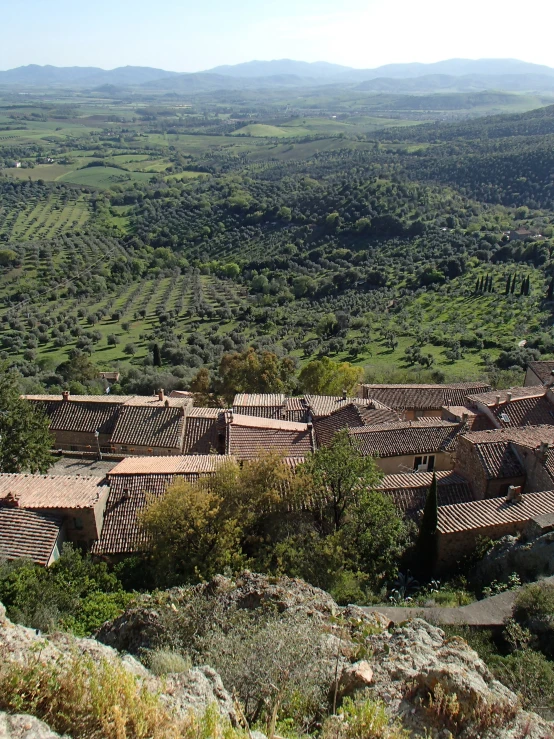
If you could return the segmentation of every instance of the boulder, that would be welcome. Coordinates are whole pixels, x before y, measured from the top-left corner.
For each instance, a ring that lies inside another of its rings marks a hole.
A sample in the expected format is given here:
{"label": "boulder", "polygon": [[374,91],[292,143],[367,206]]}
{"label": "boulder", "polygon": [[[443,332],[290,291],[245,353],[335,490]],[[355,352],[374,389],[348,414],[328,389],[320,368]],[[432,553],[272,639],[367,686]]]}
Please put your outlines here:
{"label": "boulder", "polygon": [[373,670],[369,662],[365,661],[359,661],[344,668],[339,680],[338,691],[340,699],[351,695],[357,691],[362,690],[370,686],[373,680]]}
{"label": "boulder", "polygon": [[19,714],[11,715],[0,712],[0,739],[60,739],[60,735],[51,731],[49,727],[43,722],[32,716]]}

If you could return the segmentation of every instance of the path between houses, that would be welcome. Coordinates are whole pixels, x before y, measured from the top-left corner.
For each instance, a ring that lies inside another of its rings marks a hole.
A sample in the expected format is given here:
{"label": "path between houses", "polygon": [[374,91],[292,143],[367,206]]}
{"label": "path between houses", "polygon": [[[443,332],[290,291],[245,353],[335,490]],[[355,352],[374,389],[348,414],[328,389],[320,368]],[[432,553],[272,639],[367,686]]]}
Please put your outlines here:
{"label": "path between houses", "polygon": [[[515,600],[521,588],[517,588],[470,604],[466,606],[449,608],[445,607],[365,607],[364,610],[371,612],[376,611],[388,618],[394,623],[399,623],[408,619],[419,617],[438,625],[469,625],[484,628],[497,628],[503,626],[505,620],[512,616]],[[541,582],[554,583],[554,576],[545,578]]]}

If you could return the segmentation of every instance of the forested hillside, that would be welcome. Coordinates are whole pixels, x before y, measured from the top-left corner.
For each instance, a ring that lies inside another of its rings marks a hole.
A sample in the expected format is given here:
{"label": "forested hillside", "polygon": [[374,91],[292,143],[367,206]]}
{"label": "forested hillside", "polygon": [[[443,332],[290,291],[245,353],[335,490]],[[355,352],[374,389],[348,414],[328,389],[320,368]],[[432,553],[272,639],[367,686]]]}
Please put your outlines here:
{"label": "forested hillside", "polygon": [[[155,385],[161,372],[167,385],[186,386],[200,367],[216,370],[223,354],[252,347],[291,356],[298,365],[319,356],[360,364],[374,377],[433,372],[437,378],[497,377],[498,371],[523,366],[528,359],[554,353],[554,338],[551,330],[554,229],[553,147],[554,107],[475,120],[407,125],[404,119],[381,124],[349,114],[288,117],[280,128],[263,116],[263,102],[254,116],[257,136],[231,136],[249,124],[237,103],[212,102],[212,108],[165,102],[111,105],[92,100],[87,106],[56,103],[15,104],[9,95],[0,114],[0,158],[7,166],[0,177],[0,281],[1,357],[21,370],[27,389],[57,388],[70,380],[76,391],[89,385],[94,373],[62,371],[58,367],[83,355],[103,369],[121,368],[126,376]],[[521,240],[507,235],[517,229],[525,230]],[[275,132],[299,132],[283,140]]]}

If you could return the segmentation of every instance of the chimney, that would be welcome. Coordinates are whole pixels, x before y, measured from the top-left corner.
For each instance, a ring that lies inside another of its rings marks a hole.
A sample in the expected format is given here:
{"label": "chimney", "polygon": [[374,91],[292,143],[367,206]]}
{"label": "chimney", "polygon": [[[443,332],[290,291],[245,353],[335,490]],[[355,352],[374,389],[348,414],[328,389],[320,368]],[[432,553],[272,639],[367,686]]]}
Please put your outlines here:
{"label": "chimney", "polygon": [[548,442],[543,441],[540,445],[538,451],[538,455],[540,459],[543,463],[547,461],[547,457],[549,448],[549,446]]}
{"label": "chimney", "polygon": [[496,395],[496,400],[495,405],[500,405],[501,399],[501,395],[499,394]]}
{"label": "chimney", "polygon": [[308,430],[312,430],[313,428],[313,424],[309,422],[307,424],[307,428]]}
{"label": "chimney", "polygon": [[342,397],[344,401],[346,401],[348,396],[347,397],[347,392],[344,388],[342,392]]}
{"label": "chimney", "polygon": [[522,501],[522,487],[518,486],[510,485],[508,489],[508,493],[506,499],[506,500],[511,502],[518,503]]}
{"label": "chimney", "polygon": [[162,388],[160,388],[157,393],[159,401],[164,401],[165,398],[164,393],[164,389]]}
{"label": "chimney", "polygon": [[165,407],[169,407],[170,403],[169,404],[169,399],[166,398],[164,402]]}
{"label": "chimney", "polygon": [[18,497],[11,492],[9,492],[2,498],[0,498],[0,505],[9,508],[19,508],[19,501]]}
{"label": "chimney", "polygon": [[512,392],[510,391],[509,390],[506,394],[506,402],[509,403],[511,402],[512,398]]}
{"label": "chimney", "polygon": [[467,423],[469,416],[467,412],[463,412],[462,415],[461,419],[463,423]]}
{"label": "chimney", "polygon": [[62,392],[62,397],[63,401],[68,401],[69,399],[70,392],[66,390]]}

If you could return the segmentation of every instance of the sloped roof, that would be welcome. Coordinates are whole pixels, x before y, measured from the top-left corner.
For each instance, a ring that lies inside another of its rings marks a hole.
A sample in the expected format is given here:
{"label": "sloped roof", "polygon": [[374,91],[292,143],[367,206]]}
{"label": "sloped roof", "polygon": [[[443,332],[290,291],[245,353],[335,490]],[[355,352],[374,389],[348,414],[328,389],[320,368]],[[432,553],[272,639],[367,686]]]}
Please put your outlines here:
{"label": "sloped roof", "polygon": [[[433,472],[412,473],[388,475],[383,478],[377,489],[391,497],[397,507],[403,514],[415,517],[417,513],[424,505],[433,477]],[[465,478],[454,472],[440,471],[436,473],[438,502],[439,506],[448,505],[473,500],[475,496],[469,483]]]}
{"label": "sloped roof", "polygon": [[440,533],[446,534],[496,526],[508,523],[518,523],[528,521],[538,515],[554,513],[554,491],[523,494],[521,502],[507,501],[503,498],[493,498],[439,507],[438,512],[438,529]]}
{"label": "sloped roof", "polygon": [[528,363],[528,367],[530,368],[543,384],[550,383],[553,379],[552,373],[554,370],[554,361],[533,361]]}
{"label": "sloped roof", "polygon": [[[110,491],[104,515],[104,523],[99,540],[93,544],[92,551],[99,554],[124,554],[143,551],[148,547],[149,539],[139,527],[138,515],[147,505],[150,498],[163,496],[173,481],[183,479],[192,483],[204,475],[214,473],[218,466],[230,458],[216,455],[185,457],[129,458],[120,463],[120,471],[110,476]],[[147,461],[152,463],[150,469],[141,473],[147,466]]]}
{"label": "sloped roof", "polygon": [[516,455],[512,449],[509,441],[499,441],[492,443],[477,444],[475,447],[482,466],[488,479],[503,479],[524,476],[525,473]]}
{"label": "sloped roof", "polygon": [[170,474],[207,474],[215,472],[222,464],[232,458],[228,456],[212,454],[204,455],[199,454],[187,456],[180,455],[143,457],[127,457],[117,464],[109,473],[110,481],[112,476],[125,475]]}
{"label": "sloped roof", "polygon": [[534,449],[544,442],[554,446],[554,426],[548,425],[540,425],[538,426],[528,426],[516,428],[507,428],[464,433],[464,438],[474,444],[487,444],[499,441],[512,441],[518,444]]}
{"label": "sloped roof", "polygon": [[540,398],[546,394],[548,388],[541,386],[522,386],[501,390],[496,390],[483,393],[475,393],[468,396],[468,400],[472,402],[477,402],[489,407],[497,405],[497,398],[502,405],[508,402],[508,395],[511,395],[512,402],[518,400],[529,398]]}
{"label": "sloped roof", "polygon": [[415,454],[425,454],[443,451],[448,451],[454,448],[457,437],[463,428],[461,424],[452,423],[438,419],[429,419],[407,422],[387,423],[369,427],[352,428],[348,431],[353,445],[364,455],[377,455],[383,457],[391,457]]}
{"label": "sloped roof", "polygon": [[12,559],[27,558],[40,565],[47,566],[59,536],[63,523],[62,517],[50,514],[17,508],[0,506],[0,558]]}
{"label": "sloped roof", "polygon": [[[224,451],[225,424],[223,418],[223,412],[216,408],[192,408],[186,415],[183,449],[184,454],[198,454],[202,455],[214,452],[220,453]],[[224,440],[219,440],[221,435]]]}
{"label": "sloped roof", "polygon": [[19,507],[33,509],[74,509],[91,508],[97,503],[102,494],[107,493],[108,489],[104,479],[97,477],[84,477],[61,475],[5,474],[0,474],[0,502],[9,495],[17,499]]}
{"label": "sloped roof", "polygon": [[[360,412],[357,406],[351,403],[332,412],[330,415],[321,417],[314,420],[314,427],[318,446],[328,446],[336,433],[344,429],[360,427],[364,425]],[[378,412],[383,414],[383,411]]]}
{"label": "sloped roof", "polygon": [[126,406],[122,408],[111,439],[111,444],[131,445],[173,449],[182,449],[185,418],[182,407],[166,407],[163,403],[161,406],[147,407],[140,405]]}
{"label": "sloped roof", "polygon": [[376,399],[391,409],[402,410],[412,409],[423,410],[439,410],[445,405],[463,405],[468,394],[490,390],[490,384],[476,382],[458,383],[446,385],[414,384],[366,384],[362,385],[364,397]]}
{"label": "sloped roof", "polygon": [[284,456],[291,457],[305,456],[314,450],[313,431],[309,425],[305,424],[280,420],[233,414],[232,419],[227,426],[227,453],[232,455],[241,460],[257,458],[263,452],[276,452]]}
{"label": "sloped roof", "polygon": [[372,399],[363,398],[336,396],[306,395],[305,400],[314,418],[327,416],[345,406],[354,404],[371,408],[378,408],[382,409],[386,407]]}
{"label": "sloped roof", "polygon": [[93,433],[97,430],[102,434],[112,434],[121,406],[120,404],[114,404],[90,402],[70,402],[61,401],[48,411],[50,419],[50,429],[54,431],[75,431]]}
{"label": "sloped roof", "polygon": [[285,403],[285,394],[265,394],[243,393],[239,393],[235,395],[233,402],[233,407],[282,407]]}

